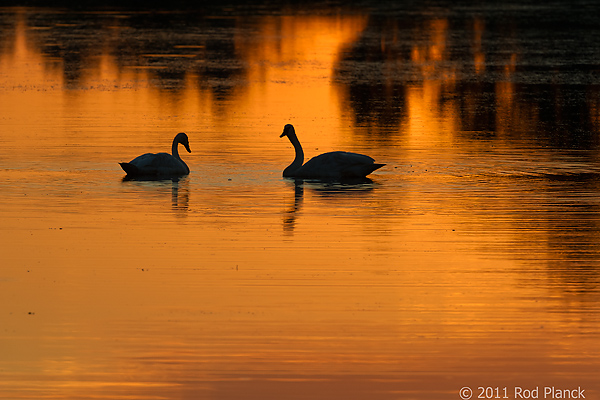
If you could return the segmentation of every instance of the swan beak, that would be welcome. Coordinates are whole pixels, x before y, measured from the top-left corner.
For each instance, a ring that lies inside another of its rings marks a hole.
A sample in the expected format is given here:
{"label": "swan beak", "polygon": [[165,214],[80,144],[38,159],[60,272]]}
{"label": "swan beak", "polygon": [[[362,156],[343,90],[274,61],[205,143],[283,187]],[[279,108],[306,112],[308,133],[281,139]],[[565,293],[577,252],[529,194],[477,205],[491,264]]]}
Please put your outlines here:
{"label": "swan beak", "polygon": [[191,151],[190,147],[188,143],[183,143],[184,146],[188,152],[189,153],[191,153]]}
{"label": "swan beak", "polygon": [[286,136],[290,137],[289,136],[290,133],[294,134],[295,132],[293,126],[290,124],[286,124],[284,127],[283,132],[280,136],[280,138]]}

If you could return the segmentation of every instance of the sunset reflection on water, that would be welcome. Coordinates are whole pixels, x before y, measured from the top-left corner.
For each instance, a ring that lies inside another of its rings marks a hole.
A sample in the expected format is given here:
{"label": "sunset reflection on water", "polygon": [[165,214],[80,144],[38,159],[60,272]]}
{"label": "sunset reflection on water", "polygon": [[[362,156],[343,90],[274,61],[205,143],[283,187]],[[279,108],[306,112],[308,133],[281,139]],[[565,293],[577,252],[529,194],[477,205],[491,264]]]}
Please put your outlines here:
{"label": "sunset reflection on water", "polygon": [[[511,24],[484,11],[457,20],[442,10],[407,14],[351,10],[259,12],[185,13],[84,12],[18,8],[0,10],[0,236],[2,259],[0,280],[0,398],[185,398],[438,399],[459,398],[460,387],[584,387],[590,399],[600,394],[598,340],[600,335],[598,179],[599,87],[585,71],[574,71],[555,60],[555,77],[537,74],[546,66],[518,35],[534,35],[519,22]],[[329,150],[360,151],[388,165],[358,184],[285,180],[280,173],[293,159],[293,148],[279,136],[285,123],[294,123],[308,158]],[[168,151],[173,136],[182,130],[190,136],[191,153],[182,155],[193,173],[178,181],[127,181],[118,164],[146,152]]]}

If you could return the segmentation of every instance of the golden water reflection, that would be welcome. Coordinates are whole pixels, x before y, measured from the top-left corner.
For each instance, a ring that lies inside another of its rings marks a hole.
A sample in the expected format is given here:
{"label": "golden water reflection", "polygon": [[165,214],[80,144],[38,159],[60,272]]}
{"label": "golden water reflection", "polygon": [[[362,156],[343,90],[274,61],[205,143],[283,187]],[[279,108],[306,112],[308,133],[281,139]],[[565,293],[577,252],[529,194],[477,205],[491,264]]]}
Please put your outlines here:
{"label": "golden water reflection", "polygon": [[[0,69],[1,148],[0,153],[0,238],[3,265],[0,275],[0,398],[283,398],[394,398],[455,399],[461,386],[583,386],[591,396],[597,395],[599,315],[597,164],[598,94],[595,86],[549,85],[518,81],[523,56],[508,42],[500,56],[486,48],[486,19],[469,19],[465,45],[467,56],[457,57],[456,33],[449,18],[436,15],[411,22],[376,18],[364,13],[231,16],[104,14],[48,13],[28,8],[6,11],[12,24],[4,24]],[[354,185],[282,180],[280,171],[293,157],[292,148],[277,136],[286,122],[295,123],[308,156],[335,149],[365,152],[388,164],[369,181]],[[193,152],[184,156],[193,173],[180,181],[125,181],[117,163],[148,151],[167,151],[177,131],[188,131]],[[562,135],[577,124],[577,136]]]}

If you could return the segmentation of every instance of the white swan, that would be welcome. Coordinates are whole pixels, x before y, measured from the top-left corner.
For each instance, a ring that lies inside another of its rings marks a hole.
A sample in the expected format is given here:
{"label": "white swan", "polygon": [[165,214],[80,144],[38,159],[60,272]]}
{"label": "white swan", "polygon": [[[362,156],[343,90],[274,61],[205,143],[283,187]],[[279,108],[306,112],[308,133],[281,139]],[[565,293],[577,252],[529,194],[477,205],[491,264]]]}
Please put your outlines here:
{"label": "white swan", "polygon": [[119,163],[128,176],[171,176],[169,177],[187,175],[190,171],[188,167],[180,157],[178,151],[178,144],[182,144],[191,154],[188,137],[184,132],[176,134],[172,144],[172,155],[167,153],[148,153],[137,157],[129,162]]}
{"label": "white swan", "polygon": [[304,154],[300,143],[296,135],[294,127],[290,124],[286,124],[280,137],[287,136],[294,147],[295,151],[295,159],[283,172],[284,177],[323,179],[343,179],[362,178],[386,164],[375,163],[373,158],[360,154],[341,151],[337,151],[325,153],[312,158],[303,165],[304,159]]}

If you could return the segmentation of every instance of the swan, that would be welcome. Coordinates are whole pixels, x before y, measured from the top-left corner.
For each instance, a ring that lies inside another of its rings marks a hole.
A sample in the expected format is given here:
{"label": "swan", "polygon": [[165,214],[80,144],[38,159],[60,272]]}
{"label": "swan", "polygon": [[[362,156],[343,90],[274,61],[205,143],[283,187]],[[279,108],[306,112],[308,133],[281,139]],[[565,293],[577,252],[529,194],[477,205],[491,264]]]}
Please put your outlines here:
{"label": "swan", "polygon": [[129,162],[125,162],[119,163],[128,176],[180,176],[189,174],[190,170],[183,160],[180,157],[178,151],[178,145],[181,144],[185,147],[187,151],[191,153],[188,136],[183,132],[177,134],[173,140],[172,147],[172,155],[167,153],[149,153],[141,155]]}
{"label": "swan", "polygon": [[283,172],[283,177],[307,178],[320,179],[338,179],[363,178],[379,168],[383,167],[386,164],[375,163],[373,158],[365,155],[354,153],[341,151],[337,151],[325,153],[312,158],[303,165],[304,159],[304,155],[302,147],[296,135],[293,125],[287,124],[284,128],[283,132],[280,137],[287,136],[294,147],[295,151],[295,159]]}

